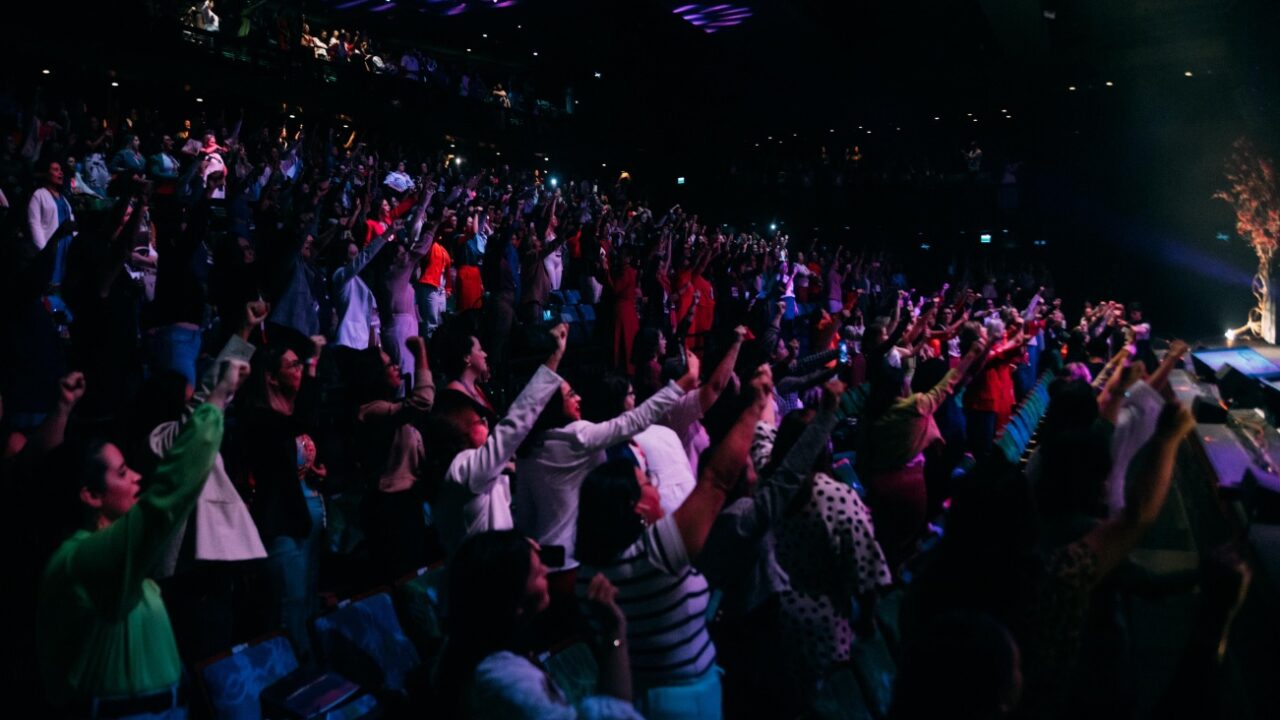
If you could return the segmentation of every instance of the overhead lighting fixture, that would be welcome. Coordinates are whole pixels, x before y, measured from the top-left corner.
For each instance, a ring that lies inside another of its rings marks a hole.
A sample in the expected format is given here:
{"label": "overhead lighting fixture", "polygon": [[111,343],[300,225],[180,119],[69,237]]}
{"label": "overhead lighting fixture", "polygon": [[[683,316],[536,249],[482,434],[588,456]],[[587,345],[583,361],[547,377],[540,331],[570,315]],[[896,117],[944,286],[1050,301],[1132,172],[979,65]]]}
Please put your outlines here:
{"label": "overhead lighting fixture", "polygon": [[466,48],[466,52],[469,53],[473,52],[472,51],[472,49],[470,48]]}
{"label": "overhead lighting fixture", "polygon": [[936,121],[940,121],[940,116],[934,116],[933,120]]}
{"label": "overhead lighting fixture", "polygon": [[872,131],[870,130],[866,130],[866,134],[872,134]]}
{"label": "overhead lighting fixture", "polygon": [[201,97],[196,97],[195,100],[195,102],[199,103],[203,103],[203,98]]}
{"label": "overhead lighting fixture", "polygon": [[974,114],[972,113],[967,113],[968,118],[969,117],[973,117]]}
{"label": "overhead lighting fixture", "polygon": [[1112,81],[1106,81],[1105,84],[1106,87],[1114,87],[1114,82]]}
{"label": "overhead lighting fixture", "polygon": [[294,114],[290,114],[289,117],[291,119],[296,119],[296,115]]}
{"label": "overhead lighting fixture", "polygon": [[115,81],[111,82],[111,87],[115,88],[118,87],[119,87],[119,83]]}
{"label": "overhead lighting fixture", "polygon": [[40,72],[44,75],[48,75],[52,72],[48,69],[44,69]]}
{"label": "overhead lighting fixture", "polygon": [[488,34],[487,33],[483,33],[482,36],[483,39],[487,39],[488,38]]}
{"label": "overhead lighting fixture", "polygon": [[1184,72],[1184,76],[1189,78],[1193,76],[1193,72],[1189,70]]}
{"label": "overhead lighting fixture", "polygon": [[538,57],[539,53],[537,51],[533,51],[532,53],[533,57]]}
{"label": "overhead lighting fixture", "polygon": [[1072,91],[1073,92],[1077,90],[1077,87],[1073,85],[1069,85],[1071,86],[1068,86],[1068,91]]}

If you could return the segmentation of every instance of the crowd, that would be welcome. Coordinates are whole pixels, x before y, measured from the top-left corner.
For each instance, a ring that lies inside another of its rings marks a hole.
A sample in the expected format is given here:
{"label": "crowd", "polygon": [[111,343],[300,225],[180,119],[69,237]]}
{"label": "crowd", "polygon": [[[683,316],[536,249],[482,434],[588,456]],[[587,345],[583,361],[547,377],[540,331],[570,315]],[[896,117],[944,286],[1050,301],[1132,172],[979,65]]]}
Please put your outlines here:
{"label": "crowd", "polygon": [[[506,82],[487,83],[477,63],[462,63],[451,57],[429,53],[409,43],[377,42],[368,31],[338,27],[322,28],[305,15],[292,16],[281,9],[265,27],[256,28],[251,20],[245,20],[245,30],[252,38],[264,38],[269,47],[282,54],[297,56],[324,63],[335,70],[355,70],[375,75],[398,78],[407,85],[453,95],[476,102],[494,105],[502,111],[530,112],[534,114],[573,113],[572,90],[552,102],[545,93],[539,94],[530,80],[522,74],[493,64],[489,69],[490,74],[506,78]],[[219,37],[227,34],[216,14],[212,0],[207,1],[187,8],[182,17],[183,26]]]}
{"label": "crowd", "polygon": [[[153,113],[103,121],[86,113],[51,119],[36,107],[0,155],[5,237],[2,392],[5,489],[41,532],[9,539],[21,561],[14,594],[26,603],[11,634],[53,707],[74,717],[185,717],[184,668],[267,630],[283,629],[303,659],[314,656],[307,627],[325,595],[387,584],[436,562],[447,567],[447,642],[405,702],[437,717],[794,717],[819,707],[874,626],[877,600],[901,590],[903,658],[890,713],[895,717],[1075,716],[1126,691],[1088,682],[1115,628],[1097,611],[1115,607],[1115,572],[1154,521],[1169,492],[1177,448],[1194,424],[1167,381],[1187,348],[1177,342],[1158,360],[1139,305],[1089,304],[1075,323],[1035,267],[949,269],[937,288],[912,284],[939,269],[906,267],[889,254],[719,226],[680,206],[654,211],[629,183],[553,182],[538,170],[506,166],[470,170],[444,150],[391,158],[325,127],[289,135],[242,121],[230,130],[163,125]],[[1024,469],[992,450],[1016,406],[1045,372],[1056,377],[1038,446]],[[600,670],[596,693],[571,705],[538,660],[540,651],[584,634],[594,642]],[[1212,667],[1234,597],[1218,591],[1187,654],[1187,668]],[[1172,687],[1171,702],[1201,701],[1212,694],[1206,676]]]}

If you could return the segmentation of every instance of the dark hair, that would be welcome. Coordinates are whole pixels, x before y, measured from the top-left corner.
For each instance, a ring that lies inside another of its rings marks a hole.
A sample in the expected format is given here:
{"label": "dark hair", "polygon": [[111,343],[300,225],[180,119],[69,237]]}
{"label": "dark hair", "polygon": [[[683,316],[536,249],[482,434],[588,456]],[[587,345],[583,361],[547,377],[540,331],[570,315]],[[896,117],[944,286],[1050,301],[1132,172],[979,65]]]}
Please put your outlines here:
{"label": "dark hair", "polygon": [[954,611],[939,617],[923,635],[908,646],[895,683],[890,716],[893,720],[922,720],[943,717],[973,720],[996,718],[1012,708],[1006,706],[1016,700],[1019,687],[1019,657],[1014,639],[1004,626],[985,614],[968,611]]}
{"label": "dark hair", "polygon": [[1106,435],[1085,429],[1062,432],[1044,441],[1041,447],[1041,474],[1036,483],[1037,504],[1044,516],[1056,518],[1075,515],[1104,517],[1106,513],[1104,487],[1112,466],[1109,439]]}
{"label": "dark hair", "polygon": [[635,475],[636,465],[631,460],[619,458],[608,461],[592,470],[586,477],[580,490],[575,555],[580,561],[597,566],[607,564],[638,539],[644,528],[644,522],[634,510],[642,495]]}
{"label": "dark hair", "polygon": [[176,421],[181,418],[186,407],[186,390],[189,384],[185,375],[173,370],[162,370],[155,373],[141,385],[137,398],[131,409],[128,435],[126,444],[130,456],[139,462],[138,469],[144,476],[148,476],[153,468],[156,458],[150,447],[150,435],[155,428],[165,422]]}
{"label": "dark hair", "polygon": [[564,411],[564,404],[565,398],[562,384],[552,396],[542,410],[525,440],[518,451],[518,457],[527,457],[541,444],[544,434],[549,430],[563,427],[571,421]]}
{"label": "dark hair", "polygon": [[[816,416],[816,411],[811,408],[795,409],[785,415],[778,429],[771,455],[761,474],[765,477],[772,475],[785,459],[787,455]],[[810,477],[815,473],[821,472],[830,475],[832,474],[830,449],[824,449],[815,459],[809,471]],[[802,490],[797,496],[797,502],[807,502],[810,494],[807,490]]]}
{"label": "dark hair", "polygon": [[627,377],[614,373],[608,373],[603,376],[592,385],[590,394],[584,400],[582,409],[584,419],[595,423],[605,422],[619,416],[624,410],[625,402],[632,384]]}
{"label": "dark hair", "polygon": [[658,350],[661,333],[660,329],[650,326],[646,326],[641,328],[634,338],[631,359],[632,363],[637,366],[644,364],[655,358]]}
{"label": "dark hair", "polygon": [[466,315],[460,315],[449,319],[433,336],[431,346],[431,356],[434,364],[439,366],[448,380],[457,380],[466,368],[466,359],[471,352],[473,342],[483,345],[477,323]]}
{"label": "dark hair", "polygon": [[92,435],[69,440],[51,452],[47,460],[47,471],[54,480],[56,497],[50,505],[59,509],[56,513],[49,513],[48,517],[53,521],[51,527],[45,528],[45,550],[52,551],[74,532],[85,527],[94,513],[80,499],[81,490],[86,489],[95,495],[105,492],[105,476],[109,469],[103,458],[103,449],[112,442],[104,436]]}
{"label": "dark hair", "polygon": [[448,640],[436,671],[437,677],[434,685],[447,695],[440,699],[448,709],[442,716],[454,716],[461,698],[461,691],[469,685],[476,666],[488,655],[504,649],[519,649],[519,630],[528,617],[520,612],[525,600],[525,591],[531,566],[531,544],[519,531],[485,531],[470,537],[461,545],[449,564],[446,578]]}

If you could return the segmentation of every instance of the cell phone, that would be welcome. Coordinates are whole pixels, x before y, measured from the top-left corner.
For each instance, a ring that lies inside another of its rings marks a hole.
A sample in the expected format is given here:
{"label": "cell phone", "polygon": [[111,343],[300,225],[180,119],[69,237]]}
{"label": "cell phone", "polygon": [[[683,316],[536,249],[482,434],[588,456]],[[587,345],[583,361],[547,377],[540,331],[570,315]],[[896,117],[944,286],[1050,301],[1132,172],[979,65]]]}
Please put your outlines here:
{"label": "cell phone", "polygon": [[848,342],[842,339],[839,343],[839,364],[847,365],[849,362]]}
{"label": "cell phone", "polygon": [[564,566],[566,560],[565,547],[557,545],[542,545],[539,551],[539,558],[544,565],[550,568],[559,568]]}
{"label": "cell phone", "polygon": [[543,311],[543,322],[550,322],[552,318],[552,310],[547,309]]}

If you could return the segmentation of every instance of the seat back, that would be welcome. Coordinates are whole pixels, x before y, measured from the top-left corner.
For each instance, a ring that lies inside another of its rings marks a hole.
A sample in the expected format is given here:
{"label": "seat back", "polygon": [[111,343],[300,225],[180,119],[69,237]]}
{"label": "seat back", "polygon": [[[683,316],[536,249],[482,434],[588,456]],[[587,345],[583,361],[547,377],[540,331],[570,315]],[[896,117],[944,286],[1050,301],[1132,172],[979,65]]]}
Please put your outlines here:
{"label": "seat back", "polygon": [[262,691],[298,669],[298,662],[291,644],[286,636],[278,632],[255,641],[237,646],[226,652],[203,661],[197,665],[196,674],[210,705],[210,715],[216,720],[258,720],[263,717],[260,696]]}
{"label": "seat back", "polygon": [[341,603],[333,611],[314,619],[314,644],[323,659],[344,675],[366,688],[387,690],[398,693],[406,690],[408,678],[422,665],[420,655],[404,632],[396,615],[390,593],[383,589]]}

